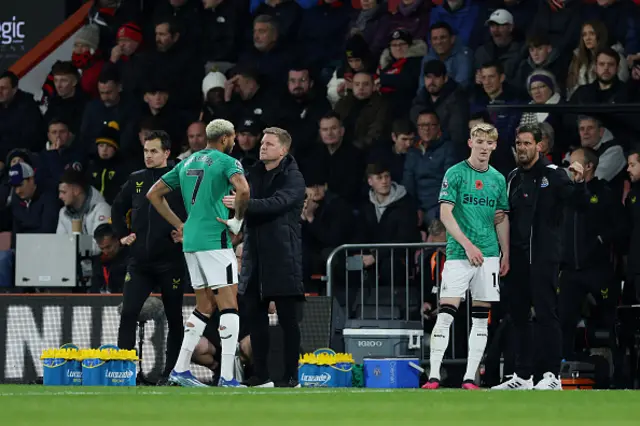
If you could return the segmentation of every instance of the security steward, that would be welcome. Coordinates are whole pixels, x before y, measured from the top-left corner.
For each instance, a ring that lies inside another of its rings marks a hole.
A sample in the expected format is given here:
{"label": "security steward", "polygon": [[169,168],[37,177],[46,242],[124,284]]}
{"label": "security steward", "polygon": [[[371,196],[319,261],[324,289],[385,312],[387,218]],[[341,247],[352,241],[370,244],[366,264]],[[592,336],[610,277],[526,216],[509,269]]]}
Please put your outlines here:
{"label": "security steward", "polygon": [[[589,202],[588,190],[584,182],[582,165],[575,161],[569,168],[573,179],[569,178],[566,171],[552,164],[545,157],[540,155],[541,130],[536,124],[519,127],[516,140],[517,168],[510,173],[507,180],[510,209],[510,271],[505,280],[505,298],[508,313],[512,318],[514,329],[516,358],[515,373],[508,381],[493,388],[506,390],[543,389],[559,389],[561,385],[558,375],[561,362],[561,331],[558,313],[558,280],[561,257],[561,242],[564,210],[568,204],[585,205]],[[535,315],[535,334],[531,335],[530,323]],[[534,387],[533,374],[537,381]]]}
{"label": "security steward", "polygon": [[[165,368],[161,380],[163,384],[173,368],[178,357],[183,337],[183,321],[182,312],[184,285],[186,270],[181,244],[174,242],[175,231],[170,224],[159,215],[146,198],[146,193],[159,178],[172,168],[168,165],[171,143],[169,135],[163,131],[152,131],[144,140],[144,158],[146,169],[137,171],[131,174],[114,201],[112,208],[112,218],[113,226],[123,245],[130,246],[130,255],[124,289],[123,305],[118,335],[118,347],[125,349],[135,349],[137,319],[144,303],[150,293],[159,288],[162,294],[162,299],[168,324],[168,331]],[[168,195],[167,199],[172,209],[182,220],[186,220],[186,213],[180,192],[176,192]],[[127,225],[127,214],[131,210],[130,229]]]}

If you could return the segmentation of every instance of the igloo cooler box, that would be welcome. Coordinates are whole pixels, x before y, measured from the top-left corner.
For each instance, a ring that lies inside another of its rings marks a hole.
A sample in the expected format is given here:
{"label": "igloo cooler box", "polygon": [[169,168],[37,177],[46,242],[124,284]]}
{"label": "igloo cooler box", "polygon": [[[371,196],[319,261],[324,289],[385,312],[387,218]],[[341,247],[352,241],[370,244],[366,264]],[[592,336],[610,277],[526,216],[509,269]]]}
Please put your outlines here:
{"label": "igloo cooler box", "polygon": [[347,320],[343,332],[345,344],[345,352],[352,354],[356,364],[362,364],[364,358],[379,357],[414,357],[422,359],[422,340],[424,333],[421,322],[417,321],[377,320]]}

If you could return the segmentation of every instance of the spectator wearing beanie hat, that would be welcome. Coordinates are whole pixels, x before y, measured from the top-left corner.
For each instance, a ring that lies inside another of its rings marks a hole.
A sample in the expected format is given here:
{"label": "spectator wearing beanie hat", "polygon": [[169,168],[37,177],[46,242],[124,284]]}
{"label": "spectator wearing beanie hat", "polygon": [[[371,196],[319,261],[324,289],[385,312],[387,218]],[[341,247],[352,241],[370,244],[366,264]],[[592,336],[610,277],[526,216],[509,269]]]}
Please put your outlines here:
{"label": "spectator wearing beanie hat", "polygon": [[83,91],[93,98],[99,97],[97,85],[100,73],[105,62],[101,57],[101,53],[98,49],[100,38],[99,28],[94,24],[90,24],[83,27],[75,34],[72,58],[73,65],[78,69],[81,74],[80,85]]}
{"label": "spectator wearing beanie hat", "polygon": [[129,164],[119,152],[120,129],[117,122],[111,121],[104,125],[95,141],[97,145],[98,156],[91,161],[88,170],[91,181],[91,185],[99,191],[110,206],[112,204],[121,187],[126,181],[132,170]]}
{"label": "spectator wearing beanie hat", "polygon": [[142,96],[141,85],[142,77],[139,72],[142,66],[140,62],[141,58],[139,53],[143,42],[143,37],[141,28],[136,24],[132,22],[128,22],[119,28],[116,35],[117,40],[117,44],[112,48],[110,56],[110,63],[114,64],[124,83],[123,88],[124,92],[138,98]]}
{"label": "spectator wearing beanie hat", "polygon": [[347,95],[351,90],[351,84],[353,76],[356,72],[365,71],[374,73],[377,65],[366,43],[360,34],[356,34],[347,41],[345,52],[345,56],[343,64],[337,68],[327,86],[327,98],[333,107],[343,97]]}
{"label": "spectator wearing beanie hat", "polygon": [[205,77],[202,82],[203,104],[200,115],[200,119],[207,124],[215,118],[221,118],[224,116],[225,106],[225,84],[227,79],[223,73],[218,71],[210,71]]}

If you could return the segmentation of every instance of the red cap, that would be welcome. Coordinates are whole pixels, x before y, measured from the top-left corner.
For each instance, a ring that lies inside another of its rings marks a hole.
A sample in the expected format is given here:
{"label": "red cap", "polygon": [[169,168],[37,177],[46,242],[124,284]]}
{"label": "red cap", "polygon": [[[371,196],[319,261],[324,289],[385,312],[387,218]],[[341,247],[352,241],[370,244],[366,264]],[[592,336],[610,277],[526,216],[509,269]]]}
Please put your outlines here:
{"label": "red cap", "polygon": [[139,43],[142,42],[142,33],[141,28],[136,24],[131,22],[123,25],[118,29],[117,35],[117,39],[123,38],[127,38],[131,40],[135,41]]}

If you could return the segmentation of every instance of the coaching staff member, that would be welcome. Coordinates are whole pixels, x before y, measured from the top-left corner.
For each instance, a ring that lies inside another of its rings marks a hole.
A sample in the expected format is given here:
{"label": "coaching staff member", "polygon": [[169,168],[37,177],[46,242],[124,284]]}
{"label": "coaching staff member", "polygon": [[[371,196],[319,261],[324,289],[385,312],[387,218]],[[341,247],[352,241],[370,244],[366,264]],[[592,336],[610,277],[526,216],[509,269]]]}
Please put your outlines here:
{"label": "coaching staff member", "polygon": [[[274,387],[268,371],[267,362],[269,347],[269,325],[268,312],[270,300],[275,302],[279,322],[282,328],[284,343],[284,371],[283,386],[296,386],[300,341],[299,323],[304,292],[302,276],[302,254],[300,218],[305,196],[305,182],[294,159],[289,153],[292,139],[288,132],[279,128],[272,127],[264,130],[260,148],[259,161],[246,172],[251,196],[245,216],[244,243],[239,291],[243,295],[249,317],[249,328],[254,360],[254,375],[246,382],[249,386]],[[233,208],[234,196],[224,198],[225,206]]]}
{"label": "coaching staff member", "polygon": [[[155,288],[160,287],[168,325],[168,331],[165,367],[161,381],[168,377],[177,360],[183,337],[183,326],[182,307],[186,270],[181,245],[173,241],[172,233],[175,229],[157,213],[146,197],[147,192],[158,179],[171,169],[167,163],[170,153],[171,141],[169,135],[163,131],[152,131],[144,140],[144,159],[146,168],[131,174],[114,201],[112,208],[112,218],[113,226],[123,245],[130,246],[130,254],[123,295],[123,305],[118,335],[118,347],[125,349],[134,349],[135,345],[137,318],[146,299]],[[168,194],[167,199],[172,209],[182,220],[186,220],[186,213],[180,192]],[[125,218],[131,209],[131,226],[129,231]]]}
{"label": "coaching staff member", "polygon": [[[590,202],[583,175],[583,166],[576,161],[568,168],[573,178],[569,178],[566,171],[552,164],[540,153],[541,131],[538,125],[528,126],[518,128],[516,142],[517,168],[510,173],[507,180],[510,209],[510,271],[505,280],[505,287],[507,308],[514,325],[516,352],[516,370],[511,378],[493,389],[518,390],[534,388],[532,373],[539,379],[534,389],[545,390],[561,390],[561,383],[558,376],[561,360],[561,332],[558,314],[558,279],[561,256],[561,240],[564,210],[567,204],[577,205]],[[535,314],[535,333],[532,337],[530,324],[533,307]],[[535,353],[537,363],[533,362]]]}

